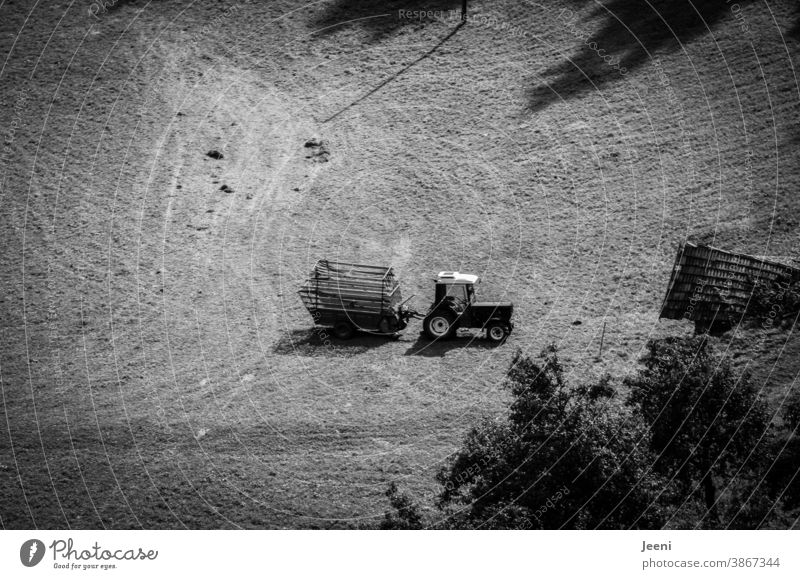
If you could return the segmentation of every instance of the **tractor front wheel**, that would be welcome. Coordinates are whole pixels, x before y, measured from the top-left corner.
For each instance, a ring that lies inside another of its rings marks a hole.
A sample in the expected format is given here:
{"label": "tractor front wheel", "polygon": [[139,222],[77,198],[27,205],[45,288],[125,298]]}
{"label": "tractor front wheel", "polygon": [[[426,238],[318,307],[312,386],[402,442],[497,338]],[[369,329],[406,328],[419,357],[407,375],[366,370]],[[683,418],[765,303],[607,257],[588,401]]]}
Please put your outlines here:
{"label": "tractor front wheel", "polygon": [[433,340],[440,339],[446,339],[452,336],[455,330],[453,325],[454,321],[454,317],[450,314],[445,312],[437,312],[425,318],[423,325],[424,331],[429,338]]}
{"label": "tractor front wheel", "polygon": [[486,335],[489,340],[494,343],[498,344],[502,342],[508,337],[509,333],[508,329],[505,325],[498,323],[493,323],[488,325],[486,329]]}

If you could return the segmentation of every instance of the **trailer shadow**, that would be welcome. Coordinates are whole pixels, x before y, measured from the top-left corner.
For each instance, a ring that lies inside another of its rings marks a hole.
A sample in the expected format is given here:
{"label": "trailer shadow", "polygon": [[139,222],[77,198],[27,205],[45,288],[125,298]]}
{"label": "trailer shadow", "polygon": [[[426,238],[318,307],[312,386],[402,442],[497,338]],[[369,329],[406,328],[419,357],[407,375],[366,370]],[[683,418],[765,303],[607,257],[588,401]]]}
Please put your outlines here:
{"label": "trailer shadow", "polygon": [[357,355],[396,339],[395,337],[383,337],[359,333],[349,340],[342,340],[334,337],[330,331],[324,328],[308,328],[285,332],[272,347],[272,352],[281,355],[289,355],[331,357],[348,357]]}
{"label": "trailer shadow", "polygon": [[416,341],[405,351],[404,356],[442,357],[449,351],[465,348],[474,349],[494,349],[496,345],[484,338],[473,335],[467,335],[459,336],[446,340],[439,340],[433,341],[421,333]]}

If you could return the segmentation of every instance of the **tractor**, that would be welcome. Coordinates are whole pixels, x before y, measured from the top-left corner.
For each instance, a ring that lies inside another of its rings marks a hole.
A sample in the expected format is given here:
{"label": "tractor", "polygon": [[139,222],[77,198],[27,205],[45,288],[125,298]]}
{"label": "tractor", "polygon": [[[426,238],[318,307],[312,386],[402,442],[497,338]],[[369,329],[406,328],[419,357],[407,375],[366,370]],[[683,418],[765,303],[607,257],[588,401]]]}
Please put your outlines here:
{"label": "tractor", "polygon": [[459,328],[474,328],[485,329],[487,339],[496,343],[504,342],[513,329],[514,325],[511,320],[514,305],[510,302],[482,302],[476,301],[474,285],[479,282],[479,276],[449,271],[443,271],[438,274],[435,280],[435,299],[423,320],[423,332],[433,340],[441,340],[453,337]]}

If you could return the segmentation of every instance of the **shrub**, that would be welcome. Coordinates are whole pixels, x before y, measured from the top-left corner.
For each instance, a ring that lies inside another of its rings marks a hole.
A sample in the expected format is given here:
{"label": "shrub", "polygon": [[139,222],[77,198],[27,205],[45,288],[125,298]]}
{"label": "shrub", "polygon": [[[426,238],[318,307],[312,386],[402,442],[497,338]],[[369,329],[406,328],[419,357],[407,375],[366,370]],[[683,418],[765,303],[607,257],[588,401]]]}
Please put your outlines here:
{"label": "shrub", "polygon": [[775,280],[760,280],[754,283],[745,314],[754,323],[767,323],[771,325],[792,314],[796,314],[800,309],[800,280],[792,280],[784,276]]}
{"label": "shrub", "polygon": [[422,528],[422,517],[419,511],[419,507],[405,494],[400,492],[393,481],[386,492],[387,497],[393,510],[385,514],[384,519],[380,524],[380,528],[386,530],[409,530]]}
{"label": "shrub", "polygon": [[469,431],[462,447],[437,477],[442,489],[437,506],[450,515],[449,525],[464,528],[599,528],[660,527],[661,511],[651,500],[662,481],[648,469],[653,460],[648,448],[646,429],[638,417],[627,409],[607,404],[607,396],[611,390],[607,378],[595,387],[569,389],[554,346],[543,350],[541,363],[517,352],[508,371],[506,384],[514,398],[505,420],[486,420]]}
{"label": "shrub", "polygon": [[[740,487],[755,475],[763,465],[764,453],[755,451],[769,433],[769,423],[764,403],[760,400],[747,375],[737,375],[726,359],[716,354],[704,335],[688,338],[670,338],[649,341],[643,368],[636,377],[626,381],[630,389],[628,404],[640,411],[651,431],[651,443],[657,456],[655,468],[664,475],[673,477],[683,498],[680,507],[702,489],[702,518],[707,526],[721,526],[718,491],[722,482],[729,489],[743,491]],[[740,504],[732,516],[743,508]]]}
{"label": "shrub", "polygon": [[782,408],[782,416],[784,427],[775,438],[773,449],[774,462],[767,473],[766,484],[770,491],[775,495],[781,497],[784,508],[790,511],[800,509],[800,447],[800,437],[797,432],[800,425],[800,390],[792,390]]}

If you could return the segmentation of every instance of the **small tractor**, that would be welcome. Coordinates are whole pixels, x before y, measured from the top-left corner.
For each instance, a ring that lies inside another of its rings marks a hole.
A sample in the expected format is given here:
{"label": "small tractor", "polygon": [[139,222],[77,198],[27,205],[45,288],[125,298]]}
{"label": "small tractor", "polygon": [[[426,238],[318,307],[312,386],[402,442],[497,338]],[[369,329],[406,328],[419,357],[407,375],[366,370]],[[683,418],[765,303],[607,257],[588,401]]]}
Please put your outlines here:
{"label": "small tractor", "polygon": [[435,295],[433,303],[424,315],[406,306],[401,297],[399,284],[391,267],[375,266],[320,260],[299,291],[300,297],[317,325],[331,328],[335,336],[341,339],[349,339],[357,330],[379,335],[393,336],[405,328],[411,318],[423,319],[423,333],[433,340],[443,340],[453,337],[459,328],[472,328],[485,329],[487,339],[496,343],[504,341],[515,327],[512,322],[513,304],[509,302],[476,302],[474,287],[479,281],[479,276],[446,271],[440,272],[435,279]]}
{"label": "small tractor", "polygon": [[479,282],[479,277],[475,275],[444,271],[438,274],[435,283],[435,299],[423,320],[423,332],[433,340],[451,338],[458,328],[480,328],[486,330],[486,336],[490,341],[498,343],[506,339],[514,328],[512,320],[513,306],[512,302],[482,302],[476,301],[474,285]]}

